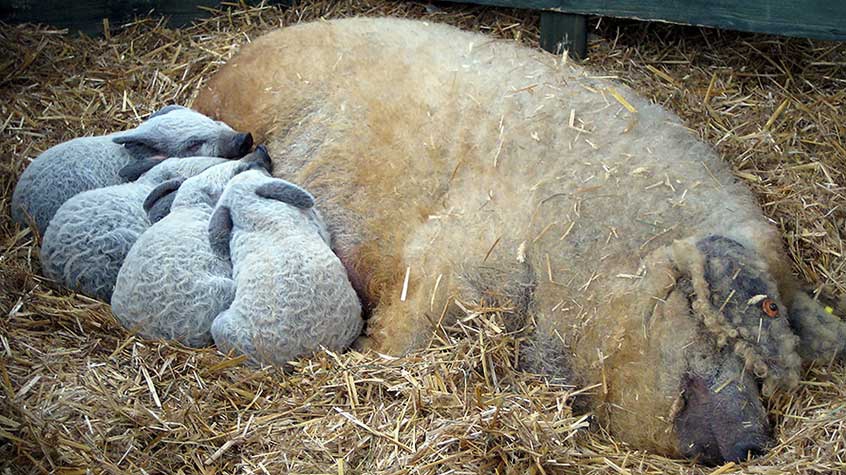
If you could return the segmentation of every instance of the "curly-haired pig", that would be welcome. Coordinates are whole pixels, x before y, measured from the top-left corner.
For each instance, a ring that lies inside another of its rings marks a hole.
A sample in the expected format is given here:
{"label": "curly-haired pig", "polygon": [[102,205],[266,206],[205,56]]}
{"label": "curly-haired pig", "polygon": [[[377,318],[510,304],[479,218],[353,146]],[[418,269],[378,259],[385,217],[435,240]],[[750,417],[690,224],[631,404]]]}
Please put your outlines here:
{"label": "curly-haired pig", "polygon": [[252,40],[208,81],[194,104],[200,111],[255,133],[274,155],[274,175],[306,187],[317,197],[336,251],[371,314],[357,347],[398,354],[430,344],[438,322],[449,324],[473,303],[505,309],[509,325],[526,333],[519,360],[528,369],[562,377],[573,385],[594,386],[583,402],[611,434],[634,447],[716,463],[763,453],[773,442],[762,399],[797,386],[802,359],[832,360],[844,357],[844,323],[799,289],[777,230],[765,217],[755,199],[711,148],[697,140],[675,115],[603,75],[546,53],[439,24],[387,18],[358,18],[294,25]]}
{"label": "curly-haired pig", "polygon": [[240,173],[256,168],[266,173],[270,170],[270,158],[262,146],[240,160],[217,165],[183,182],[179,179],[163,183],[151,192],[144,205],[149,209],[157,209],[159,200],[167,200],[173,196],[169,214],[148,228],[136,241],[128,253],[118,274],[111,300],[112,310],[117,320],[127,328],[147,338],[176,340],[188,346],[199,347],[211,344],[210,329],[213,319],[230,305],[235,294],[235,287],[231,278],[231,262],[211,251],[208,236],[208,223],[217,201],[229,180]]}
{"label": "curly-haired pig", "polygon": [[42,153],[30,163],[19,178],[12,196],[11,209],[13,219],[22,226],[33,224],[39,233],[43,234],[54,214],[65,201],[83,191],[124,183],[119,171],[136,160],[152,157],[172,157],[205,156],[235,158],[245,155],[252,147],[252,136],[248,133],[239,133],[223,123],[181,106],[171,105],[158,110],[134,129],[102,136],[76,138],[52,147]]}
{"label": "curly-haired pig", "polygon": [[359,300],[348,279],[343,265],[330,248],[329,235],[309,193],[294,184],[253,171],[248,171],[233,178],[227,186],[210,220],[209,233],[211,247],[219,256],[231,259],[236,290],[233,304],[213,321],[211,332],[216,345],[223,353],[234,349],[247,355],[253,363],[286,367],[289,361],[324,348],[334,351],[345,350],[359,335],[363,324]]}
{"label": "curly-haired pig", "polygon": [[188,158],[144,159],[126,166],[121,172],[123,178],[135,181],[86,191],[73,196],[60,207],[46,229],[43,237],[40,255],[42,268],[46,276],[72,289],[94,298],[109,302],[118,272],[128,252],[138,237],[154,222],[160,219],[168,210],[164,199],[156,208],[145,209],[144,201],[153,189],[166,182],[177,183],[181,180],[198,174],[210,167],[226,162],[225,158],[201,157]]}

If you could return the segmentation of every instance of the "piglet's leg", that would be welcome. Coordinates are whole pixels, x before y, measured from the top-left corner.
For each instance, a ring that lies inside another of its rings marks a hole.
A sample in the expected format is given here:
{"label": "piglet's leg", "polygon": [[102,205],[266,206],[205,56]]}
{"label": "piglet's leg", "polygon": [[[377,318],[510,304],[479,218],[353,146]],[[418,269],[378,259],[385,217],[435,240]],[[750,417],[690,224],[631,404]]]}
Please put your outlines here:
{"label": "piglet's leg", "polygon": [[788,313],[791,326],[800,338],[799,351],[800,355],[803,359],[825,363],[838,359],[846,359],[846,323],[803,292],[797,292],[793,297]]}
{"label": "piglet's leg", "polygon": [[223,353],[228,353],[232,351],[236,353],[247,355],[250,360],[254,362],[257,355],[257,352],[253,342],[250,322],[245,319],[237,312],[231,309],[228,309],[217,316],[213,322],[211,328],[211,333],[215,343],[219,350]]}

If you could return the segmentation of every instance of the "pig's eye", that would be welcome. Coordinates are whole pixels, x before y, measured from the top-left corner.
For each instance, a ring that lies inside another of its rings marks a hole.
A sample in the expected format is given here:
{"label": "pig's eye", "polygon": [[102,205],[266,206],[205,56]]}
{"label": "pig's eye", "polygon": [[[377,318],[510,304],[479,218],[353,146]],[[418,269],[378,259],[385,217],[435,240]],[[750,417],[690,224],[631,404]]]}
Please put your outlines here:
{"label": "pig's eye", "polygon": [[204,143],[200,140],[197,140],[189,142],[186,148],[189,152],[196,152],[200,149],[203,144]]}
{"label": "pig's eye", "polygon": [[762,301],[762,310],[767,316],[771,318],[775,318],[779,316],[779,310],[778,305],[771,299],[767,298]]}

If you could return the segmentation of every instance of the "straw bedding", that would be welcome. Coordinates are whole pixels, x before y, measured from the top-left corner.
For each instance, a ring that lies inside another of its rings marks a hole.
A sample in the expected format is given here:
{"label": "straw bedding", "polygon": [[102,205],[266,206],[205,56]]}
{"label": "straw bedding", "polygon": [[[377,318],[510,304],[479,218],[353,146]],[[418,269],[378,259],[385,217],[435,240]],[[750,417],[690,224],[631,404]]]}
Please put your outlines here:
{"label": "straw bedding", "polygon": [[[190,28],[170,31],[157,19],[142,19],[95,40],[41,27],[0,25],[0,100],[0,473],[458,473],[838,473],[846,469],[846,368],[837,364],[808,368],[798,391],[773,398],[767,405],[779,445],[763,458],[709,469],[632,450],[591,427],[592,418],[573,414],[573,396],[594,388],[575,388],[513,369],[520,339],[505,332],[498,308],[471,308],[457,325],[444,330],[430,348],[399,359],[373,354],[321,354],[298,363],[293,374],[249,369],[213,350],[190,350],[174,344],[141,341],[119,328],[106,305],[63,290],[39,275],[37,236],[16,228],[9,217],[9,202],[16,178],[29,160],[53,144],[75,137],[131,127],[162,104],[190,102],[200,84],[237,50],[238,45],[272,28],[301,21],[357,15],[394,15],[439,21],[530,44],[537,43],[536,12],[372,0],[311,2],[289,9],[232,5]],[[846,251],[843,240],[846,229],[846,45],[685,27],[604,19],[593,23],[588,65],[677,112],[704,140],[712,143],[757,194],[765,212],[782,231],[797,272],[842,313],[846,308]]]}

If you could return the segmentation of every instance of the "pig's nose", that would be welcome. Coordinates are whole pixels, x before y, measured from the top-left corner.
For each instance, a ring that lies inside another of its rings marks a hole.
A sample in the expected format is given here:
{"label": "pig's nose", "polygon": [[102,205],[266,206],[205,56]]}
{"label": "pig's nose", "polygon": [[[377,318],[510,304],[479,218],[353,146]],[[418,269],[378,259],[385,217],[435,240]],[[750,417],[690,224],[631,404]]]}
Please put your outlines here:
{"label": "pig's nose", "polygon": [[259,145],[254,152],[256,157],[256,165],[268,171],[271,171],[272,161],[268,152],[264,145]]}
{"label": "pig's nose", "polygon": [[[746,460],[750,455],[754,457],[764,454],[772,443],[768,421],[754,380],[748,375],[738,383],[724,385],[718,392],[711,388],[720,382],[721,378],[711,378],[707,380],[695,374],[686,375],[685,388],[685,405],[675,420],[675,428],[680,452],[685,456],[698,459],[701,463],[712,465],[733,461]],[[739,360],[732,360],[724,364],[725,371],[731,370],[731,374],[738,374],[741,367]]]}
{"label": "pig's nose", "polygon": [[239,156],[243,156],[250,152],[253,145],[253,138],[251,133],[240,133],[235,136],[235,141]]}
{"label": "pig's nose", "polygon": [[245,163],[246,168],[243,170],[254,169],[262,169],[268,172],[272,172],[272,161],[268,152],[264,145],[259,145],[252,153],[242,159]]}

